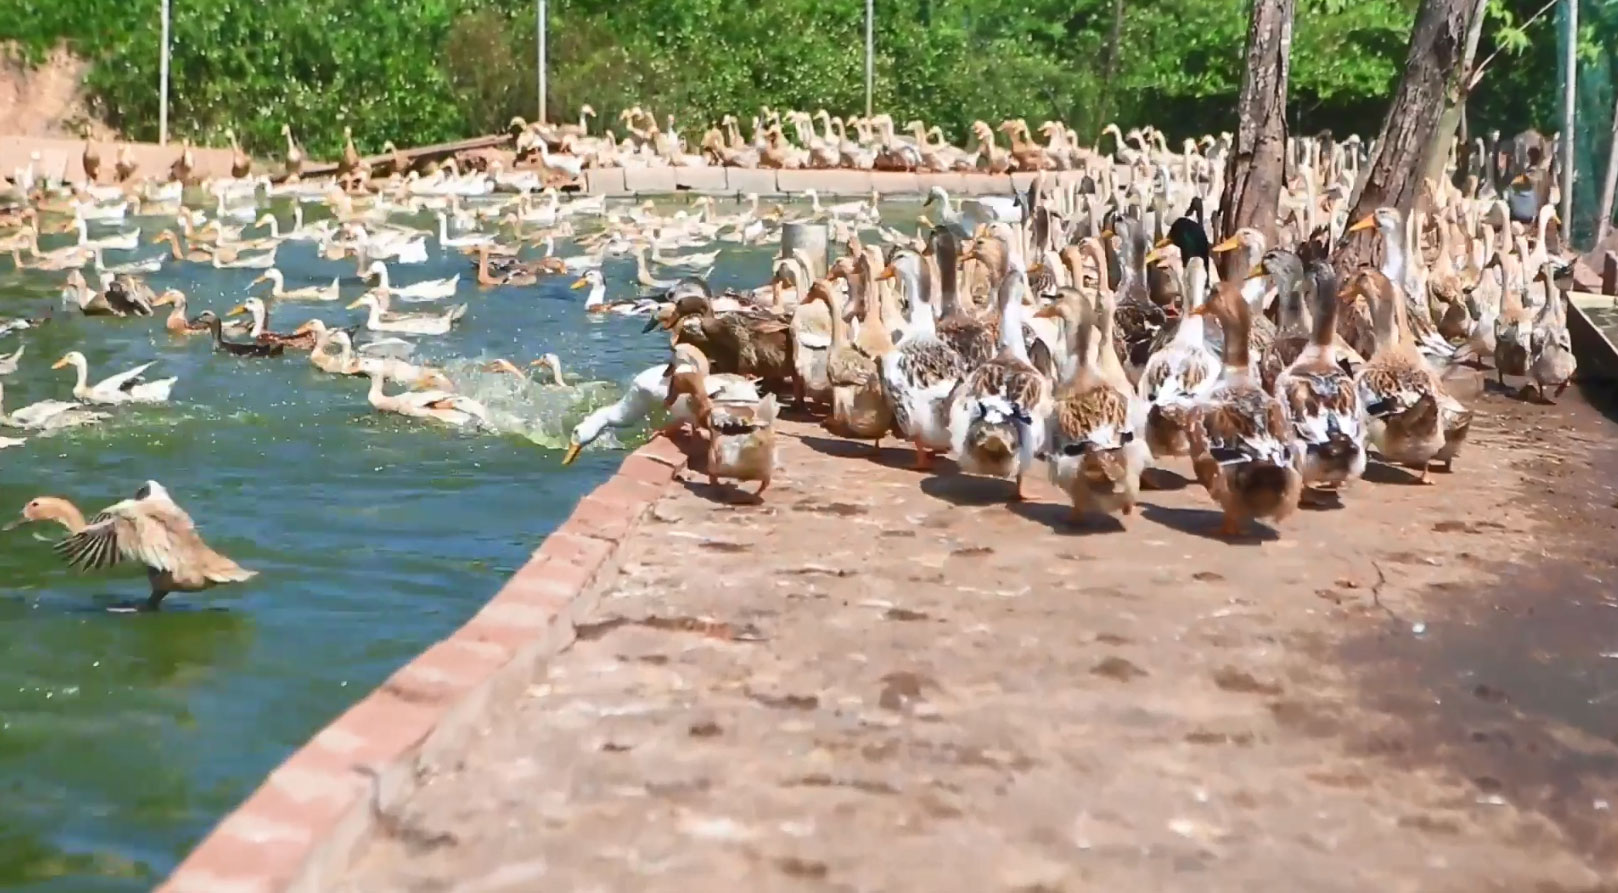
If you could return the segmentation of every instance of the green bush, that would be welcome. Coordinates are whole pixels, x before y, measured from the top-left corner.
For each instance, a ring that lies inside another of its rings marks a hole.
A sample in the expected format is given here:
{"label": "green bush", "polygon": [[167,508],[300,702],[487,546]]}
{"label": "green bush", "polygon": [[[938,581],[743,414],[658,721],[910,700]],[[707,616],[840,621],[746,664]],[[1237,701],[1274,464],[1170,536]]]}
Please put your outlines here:
{"label": "green bush", "polygon": [[[389,138],[403,147],[500,130],[512,115],[536,115],[534,5],[524,0],[175,0],[172,25],[171,128],[175,136],[218,145],[231,127],[254,153],[280,156],[284,122],[316,156],[334,157],[349,125],[362,152],[374,152]],[[972,120],[1061,118],[1092,139],[1109,116],[1123,124],[1156,123],[1180,137],[1228,128],[1242,72],[1247,0],[1122,0],[1115,73],[1109,86],[1105,66],[1115,0],[877,0],[876,105],[902,123],[918,117],[962,141]],[[864,110],[864,3],[854,0],[550,0],[550,117],[572,120],[585,102],[611,117],[630,103],[673,116],[689,136],[729,112],[747,120],[762,105],[855,114]],[[1416,0],[1299,0],[1293,54],[1292,130],[1375,131],[1401,64]],[[109,123],[137,139],[156,138],[159,0],[0,0],[0,34],[33,60],[61,41],[95,62],[88,84],[97,110]],[[1473,124],[1509,130],[1536,124],[1555,106],[1545,74],[1501,64],[1485,81]],[[1494,0],[1498,15],[1528,15],[1535,0]],[[1526,56],[1542,57],[1555,32],[1540,24]]]}

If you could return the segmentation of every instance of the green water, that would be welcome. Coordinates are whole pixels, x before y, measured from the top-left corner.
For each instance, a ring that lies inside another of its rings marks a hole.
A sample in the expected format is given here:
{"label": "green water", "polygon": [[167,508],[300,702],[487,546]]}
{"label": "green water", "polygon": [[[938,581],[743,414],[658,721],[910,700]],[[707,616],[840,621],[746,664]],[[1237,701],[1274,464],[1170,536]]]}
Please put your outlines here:
{"label": "green water", "polygon": [[[58,308],[55,321],[39,330],[0,337],[0,354],[27,340],[23,369],[3,381],[9,410],[43,399],[69,399],[72,371],[49,368],[68,349],[86,353],[92,380],[156,359],[152,377],[179,376],[171,405],[115,410],[115,419],[96,429],[37,438],[0,454],[0,520],[9,520],[36,494],[65,495],[88,512],[129,496],[147,478],[164,483],[213,546],[261,575],[249,584],[172,597],[158,614],[109,613],[106,607],[146,595],[144,575],[137,566],[84,575],[65,569],[48,547],[60,530],[36,525],[0,535],[0,874],[0,889],[73,892],[148,890],[273,767],[319,728],[415,654],[472,615],[585,493],[612,473],[623,456],[610,437],[568,469],[559,465],[562,434],[585,410],[553,399],[513,398],[511,380],[481,380],[476,391],[529,418],[528,434],[472,435],[374,413],[365,400],[365,380],[320,374],[296,351],[278,360],[244,360],[213,354],[207,337],[171,338],[156,320],[91,319]],[[557,352],[571,376],[620,382],[666,354],[636,319],[586,320],[581,292],[555,277],[536,287],[478,289],[461,254],[446,254],[430,239],[428,264],[389,267],[396,285],[463,272],[458,300],[471,303],[466,317],[448,337],[419,339],[418,358],[448,362],[503,356],[523,365],[543,351]],[[285,242],[277,260],[291,288],[344,276],[342,303],[280,303],[272,313],[273,328],[285,332],[311,316],[351,325],[362,317],[342,306],[363,291],[352,262],[318,259],[311,243]],[[186,291],[192,313],[238,304],[257,271],[168,264],[148,282]],[[17,272],[0,259],[0,315],[40,315],[56,304],[63,273]],[[716,287],[763,282],[773,248],[728,249],[714,277]],[[607,260],[608,297],[632,294],[633,260]],[[144,243],[136,253],[109,252],[109,264],[157,252]],[[134,217],[148,236],[172,221]],[[436,232],[434,217],[400,220]]]}

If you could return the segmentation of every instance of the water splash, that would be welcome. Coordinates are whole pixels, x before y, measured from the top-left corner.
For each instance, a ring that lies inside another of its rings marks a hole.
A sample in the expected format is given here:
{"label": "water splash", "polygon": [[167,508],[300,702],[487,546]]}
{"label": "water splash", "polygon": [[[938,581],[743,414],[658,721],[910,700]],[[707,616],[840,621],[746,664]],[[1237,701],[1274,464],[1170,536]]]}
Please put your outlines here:
{"label": "water splash", "polygon": [[607,381],[587,381],[558,385],[486,370],[490,358],[452,360],[443,366],[460,393],[479,401],[489,409],[489,420],[499,432],[523,437],[540,446],[552,449],[562,449],[568,445],[572,428],[588,413],[617,399],[619,395],[618,385]]}

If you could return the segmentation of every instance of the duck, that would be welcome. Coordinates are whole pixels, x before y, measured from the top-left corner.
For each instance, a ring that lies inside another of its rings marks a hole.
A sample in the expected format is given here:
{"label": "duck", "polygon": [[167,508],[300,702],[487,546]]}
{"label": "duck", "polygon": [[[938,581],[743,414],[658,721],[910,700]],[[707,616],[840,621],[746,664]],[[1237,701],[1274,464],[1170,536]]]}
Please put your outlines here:
{"label": "duck", "polygon": [[[108,418],[108,414],[84,408],[81,404],[67,401],[45,400],[22,407],[8,414],[0,408],[0,425],[27,430],[50,431],[98,423]],[[3,404],[3,386],[0,386],[0,404]]]}
{"label": "duck", "polygon": [[657,309],[660,303],[657,299],[642,297],[609,302],[605,300],[606,287],[601,270],[590,270],[570,285],[571,290],[588,289],[584,309],[588,314],[629,316],[646,315]]}
{"label": "duck", "polygon": [[185,261],[203,263],[211,263],[214,258],[214,252],[196,247],[186,247],[182,244],[180,236],[170,229],[165,229],[152,239],[152,244],[160,244],[166,242],[170,245],[172,258],[177,261]]}
{"label": "duck", "polygon": [[698,280],[688,280],[670,292],[670,297],[678,296],[666,321],[654,320],[648,329],[660,325],[674,333],[677,340],[686,340],[683,321],[694,318],[697,342],[717,369],[761,378],[767,381],[783,384],[795,380],[794,345],[789,321],[772,315],[741,312],[716,313],[705,285]]}
{"label": "duck", "polygon": [[1240,537],[1244,523],[1258,518],[1279,524],[1298,507],[1303,481],[1291,454],[1292,438],[1283,404],[1260,387],[1250,363],[1252,310],[1237,286],[1224,282],[1215,290],[1212,300],[1193,311],[1198,315],[1216,315],[1224,331],[1221,374],[1214,388],[1199,401],[1188,424],[1192,463],[1197,479],[1222,509],[1221,536]]}
{"label": "duck", "polygon": [[[328,373],[352,376],[367,375],[375,372],[392,381],[408,387],[429,386],[444,390],[453,390],[453,385],[440,369],[413,364],[395,357],[384,357],[356,355],[349,332],[342,330],[330,330],[320,319],[311,319],[302,325],[316,334],[316,346],[311,352],[311,364]],[[338,345],[338,352],[335,356],[326,349],[328,345]]]}
{"label": "duck", "polygon": [[1275,378],[1273,392],[1287,412],[1293,436],[1292,451],[1307,494],[1315,494],[1324,489],[1338,489],[1363,475],[1367,461],[1367,416],[1354,377],[1338,364],[1336,336],[1336,317],[1339,310],[1337,276],[1329,265],[1315,260],[1307,269],[1311,303],[1310,333],[1307,344]]}
{"label": "duck", "polygon": [[721,477],[734,480],[760,482],[754,496],[761,499],[771,482],[776,459],[776,440],[774,425],[777,410],[774,395],[769,393],[756,402],[716,401],[709,396],[705,377],[698,369],[675,372],[671,377],[665,402],[666,407],[684,396],[694,405],[697,421],[707,429],[708,439],[706,467],[701,471],[707,475],[710,486],[717,487]]}
{"label": "duck", "polygon": [[1044,426],[1050,413],[1051,383],[1031,364],[1023,336],[1023,293],[1027,291],[1026,270],[1018,252],[1009,255],[1010,267],[999,289],[1001,354],[968,373],[950,398],[949,429],[957,464],[964,473],[1014,479],[1013,501],[1024,501],[1023,479],[1044,441]]}
{"label": "duck", "polygon": [[26,342],[18,345],[17,349],[9,355],[0,355],[0,377],[13,374],[18,370],[21,358],[26,350]]}
{"label": "duck", "polygon": [[144,381],[143,373],[155,363],[147,363],[130,370],[106,378],[92,386],[88,382],[88,364],[83,354],[77,351],[70,351],[52,365],[53,371],[71,366],[76,370],[77,380],[72,392],[74,397],[85,403],[108,405],[118,405],[130,403],[152,404],[168,402],[176,377],[149,382]]}
{"label": "duck", "polygon": [[81,165],[87,181],[90,185],[98,182],[101,165],[101,157],[98,150],[93,142],[86,141],[81,157]]}
{"label": "duck", "polygon": [[139,165],[134,159],[131,146],[126,143],[120,147],[115,160],[114,169],[115,177],[119,183],[126,183],[138,169]]}
{"label": "duck", "polygon": [[491,273],[490,250],[489,245],[482,245],[477,250],[476,282],[481,286],[530,286],[536,284],[541,273],[557,273],[563,271],[561,263],[548,264],[543,260],[533,264],[522,263],[513,258],[503,260]]}
{"label": "duck", "polygon": [[959,238],[954,230],[942,226],[931,229],[929,236],[929,247],[937,261],[940,280],[940,316],[933,327],[936,337],[956,353],[966,369],[972,369],[993,358],[998,351],[997,332],[993,326],[969,312],[963,303],[959,289],[959,267],[962,253]]}
{"label": "duck", "polygon": [[303,152],[294,139],[292,131],[289,124],[283,124],[281,130],[287,146],[284,160],[285,172],[285,181],[290,182],[296,182],[299,178],[305,157]]}
{"label": "duck", "polygon": [[409,391],[391,396],[384,394],[385,373],[379,369],[366,372],[370,380],[368,400],[372,406],[380,411],[429,420],[457,428],[474,427],[492,429],[487,408],[478,401],[449,391],[436,389]]}
{"label": "duck", "polygon": [[1140,373],[1136,388],[1138,397],[1149,407],[1142,438],[1154,458],[1190,455],[1191,447],[1189,424],[1193,410],[1219,382],[1220,366],[1215,354],[1208,349],[1205,330],[1205,315],[1195,312],[1205,304],[1208,288],[1207,261],[1201,257],[1191,257],[1185,263],[1185,283],[1181,290],[1181,316],[1169,343],[1150,355]]}
{"label": "duck", "polygon": [[1118,237],[1118,256],[1120,279],[1115,294],[1115,323],[1116,339],[1124,350],[1123,359],[1132,379],[1137,379],[1150,356],[1153,343],[1168,321],[1163,309],[1152,301],[1147,286],[1146,258],[1151,249],[1143,226],[1136,220],[1121,216],[1114,222],[1112,231],[1104,231],[1103,239],[1115,232]]}
{"label": "duck", "polygon": [[78,236],[78,247],[84,251],[91,251],[97,248],[109,250],[133,250],[138,247],[140,230],[136,229],[93,240],[88,238],[88,224],[84,217],[75,215],[74,223]]}
{"label": "duck", "polygon": [[278,343],[240,342],[228,341],[223,337],[223,322],[213,311],[205,311],[197,317],[196,321],[207,326],[213,337],[215,348],[235,356],[249,358],[268,358],[282,356],[286,347]]}
{"label": "duck", "polygon": [[242,149],[233,129],[227,127],[225,134],[229,142],[232,156],[231,169],[231,176],[239,180],[247,178],[251,172],[251,158]]}
{"label": "duck", "polygon": [[1564,269],[1559,261],[1547,259],[1539,268],[1536,279],[1544,284],[1548,297],[1536,316],[1530,341],[1530,354],[1527,375],[1536,388],[1541,402],[1551,402],[1545,393],[1547,387],[1555,386],[1555,397],[1559,398],[1569,385],[1577,366],[1566,322],[1566,308],[1555,282],[1555,276]]}
{"label": "duck", "polygon": [[200,318],[194,319],[187,319],[187,299],[184,293],[176,289],[166,289],[153,303],[154,307],[171,306],[172,310],[165,319],[164,327],[170,334],[186,336],[207,333],[210,327]]}
{"label": "duck", "polygon": [[231,309],[226,316],[248,315],[251,321],[249,337],[259,344],[277,344],[289,349],[302,350],[313,350],[317,340],[317,333],[311,328],[302,325],[294,333],[286,334],[268,331],[268,308],[262,300],[256,297],[249,297],[241,304]]}
{"label": "duck", "polygon": [[1385,460],[1421,471],[1419,482],[1428,483],[1429,464],[1446,443],[1440,415],[1438,378],[1431,374],[1403,323],[1404,302],[1385,274],[1364,269],[1352,275],[1367,280],[1359,291],[1369,296],[1375,347],[1370,359],[1355,373],[1355,384],[1368,417],[1368,440]]}
{"label": "duck", "polygon": [[386,298],[378,294],[366,294],[347,306],[347,309],[367,308],[370,312],[365,326],[372,331],[420,335],[443,335],[450,331],[454,323],[465,315],[468,305],[462,304],[448,308],[441,314],[391,313],[386,310]]}
{"label": "duck", "polygon": [[1491,263],[1501,269],[1504,281],[1499,310],[1494,323],[1494,342],[1493,358],[1498,381],[1503,387],[1505,375],[1524,376],[1528,375],[1529,355],[1533,340],[1534,316],[1523,304],[1523,290],[1513,287],[1512,280],[1516,277],[1518,262],[1514,256],[1507,252],[1496,254]]}
{"label": "duck", "polygon": [[[670,380],[680,371],[695,372],[701,376],[709,396],[726,403],[746,404],[759,402],[760,393],[756,379],[733,373],[713,373],[706,355],[693,344],[682,343],[671,345],[672,357],[664,372]],[[664,399],[664,406],[669,413],[667,423],[656,432],[659,436],[675,437],[687,432],[706,429],[706,421],[699,418],[700,405],[687,394]]]}
{"label": "duck", "polygon": [[1111,342],[1114,313],[1112,293],[1099,289],[1092,300],[1074,288],[1061,288],[1055,301],[1036,312],[1036,316],[1061,318],[1065,328],[1068,356],[1078,361],[1074,373],[1063,382],[1053,400],[1046,428],[1048,440],[1041,448],[1052,483],[1069,495],[1073,524],[1084,524],[1092,513],[1130,515],[1139,499],[1142,475],[1152,456],[1144,434],[1148,402],[1132,390]]}
{"label": "duck", "polygon": [[438,239],[441,246],[445,248],[473,248],[486,247],[492,245],[494,241],[494,236],[486,233],[476,233],[469,235],[453,237],[449,235],[449,223],[447,215],[439,211],[436,215],[438,222]]}
{"label": "duck", "polygon": [[811,398],[823,404],[830,404],[833,396],[833,387],[827,375],[827,358],[831,347],[832,325],[830,305],[809,299],[808,294],[812,278],[812,262],[806,257],[788,257],[777,258],[767,287],[771,296],[771,311],[780,314],[788,314],[785,288],[791,287],[795,305],[790,311],[795,373],[795,399],[799,402]]}
{"label": "duck", "polygon": [[[882,439],[892,431],[894,424],[893,413],[884,389],[880,358],[873,358],[851,342],[839,291],[830,280],[820,279],[811,284],[804,299],[804,305],[816,302],[824,303],[828,309],[830,337],[825,359],[826,375],[831,391],[830,408],[826,427],[835,433],[848,437],[873,441],[873,450],[879,453]],[[880,302],[874,301],[867,306],[880,309]]]}
{"label": "duck", "polygon": [[380,260],[370,262],[365,278],[378,280],[377,290],[407,301],[422,301],[435,300],[453,296],[458,288],[460,274],[445,278],[423,280],[412,284],[396,288],[391,286],[386,265]]}
{"label": "duck", "polygon": [[[931,469],[933,454],[946,452],[953,448],[951,396],[969,371],[965,358],[940,335],[930,302],[918,297],[911,305],[909,320],[899,340],[877,358],[884,395],[896,431],[913,445],[915,452],[915,467],[920,470]],[[867,294],[876,287],[863,264],[855,300],[865,304],[868,309],[880,306],[880,300],[869,300]],[[941,270],[946,261],[940,257]]]}
{"label": "duck", "polygon": [[279,301],[312,301],[329,302],[338,300],[340,296],[340,279],[334,278],[329,285],[316,285],[290,289],[285,288],[284,275],[278,268],[271,267],[250,282],[249,288],[265,282],[271,283],[270,296]]}
{"label": "duck", "polygon": [[90,289],[81,272],[73,269],[68,274],[63,292],[64,296],[72,300],[85,316],[108,316],[125,317],[134,315],[143,316],[153,315],[151,306],[138,299],[127,286],[113,279],[109,287],[99,293]]}
{"label": "duck", "polygon": [[244,568],[205,544],[189,515],[175,503],[168,491],[155,481],[147,481],[132,497],[100,510],[88,523],[74,504],[58,497],[37,497],[23,507],[21,519],[8,527],[39,521],[57,522],[70,534],[54,548],[72,567],[87,571],[111,567],[122,561],[137,561],[145,566],[151,591],[142,608],[157,611],[166,596],[175,592],[196,592],[227,584],[245,582],[256,576],[256,572]]}
{"label": "duck", "polygon": [[[665,404],[672,373],[685,370],[704,371],[704,384],[711,399],[727,402],[757,401],[759,394],[756,383],[745,376],[707,373],[708,357],[693,345],[675,344],[673,363],[659,363],[644,369],[633,377],[620,400],[591,412],[572,429],[562,464],[569,465],[575,461],[585,447],[594,442],[609,428],[621,429],[635,426],[656,408]],[[695,407],[686,409],[677,401],[670,409],[675,423],[695,423]],[[700,362],[693,362],[695,357],[701,357]]]}
{"label": "duck", "polygon": [[1311,308],[1306,307],[1299,287],[1305,275],[1304,264],[1295,253],[1282,249],[1272,249],[1264,253],[1258,264],[1247,273],[1247,281],[1267,279],[1275,283],[1278,323],[1271,338],[1258,351],[1258,369],[1262,387],[1272,392],[1278,375],[1294,361],[1312,341]]}

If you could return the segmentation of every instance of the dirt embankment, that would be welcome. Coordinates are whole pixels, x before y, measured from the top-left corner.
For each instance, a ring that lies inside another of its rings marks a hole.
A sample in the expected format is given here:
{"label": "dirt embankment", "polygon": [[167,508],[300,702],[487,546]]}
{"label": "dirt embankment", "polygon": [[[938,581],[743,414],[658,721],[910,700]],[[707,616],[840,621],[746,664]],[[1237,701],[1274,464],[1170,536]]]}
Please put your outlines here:
{"label": "dirt embankment", "polygon": [[92,114],[85,99],[83,86],[90,64],[64,48],[53,50],[39,66],[30,66],[13,44],[0,42],[0,136],[113,139],[116,133]]}

